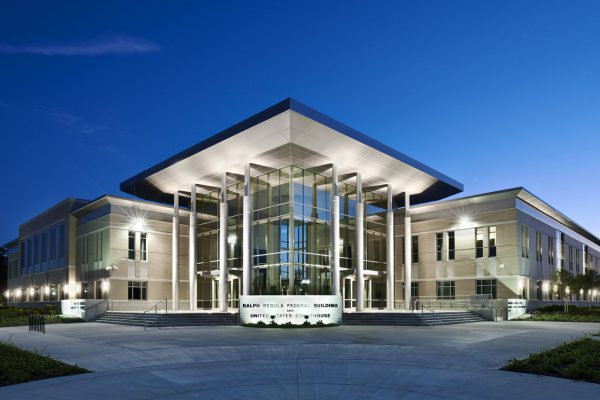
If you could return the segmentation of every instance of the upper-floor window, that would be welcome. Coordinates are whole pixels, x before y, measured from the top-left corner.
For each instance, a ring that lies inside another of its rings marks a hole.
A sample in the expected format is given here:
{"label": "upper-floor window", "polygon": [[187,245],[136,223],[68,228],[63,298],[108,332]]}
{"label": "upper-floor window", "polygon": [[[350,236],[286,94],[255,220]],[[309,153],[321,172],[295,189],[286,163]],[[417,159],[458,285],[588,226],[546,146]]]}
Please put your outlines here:
{"label": "upper-floor window", "polygon": [[560,265],[561,269],[565,267],[565,238],[563,233],[560,233],[560,237],[559,254]]}
{"label": "upper-floor window", "polygon": [[128,259],[131,260],[135,260],[135,232],[133,231],[129,231],[128,236]]}
{"label": "upper-floor window", "polygon": [[443,233],[436,233],[436,260],[438,261],[442,261],[443,241]]}
{"label": "upper-floor window", "polygon": [[489,237],[488,242],[489,240],[488,257],[496,257],[497,252],[496,251],[496,226],[490,226],[488,229]]}
{"label": "upper-floor window", "polygon": [[521,226],[522,230],[522,257],[527,258],[529,258],[529,248],[530,250],[529,244],[530,246],[529,240],[528,227],[524,225]]}
{"label": "upper-floor window", "polygon": [[48,261],[48,234],[46,231],[41,234],[41,262],[43,263]]}
{"label": "upper-floor window", "polygon": [[49,253],[50,255],[50,260],[55,260],[57,255],[57,231],[56,227],[52,227],[50,231],[50,249]]}
{"label": "upper-floor window", "polygon": [[536,231],[536,261],[542,261],[543,257],[542,248],[542,233]]}
{"label": "upper-floor window", "polygon": [[97,232],[96,235],[96,261],[101,261],[103,256],[102,254],[103,252],[103,241],[102,232]]}
{"label": "upper-floor window", "polygon": [[141,233],[140,236],[140,257],[141,261],[147,261],[147,233]]}
{"label": "upper-floor window", "polygon": [[555,251],[555,238],[550,236],[548,238],[548,262],[550,265],[554,265]]}
{"label": "upper-floor window", "polygon": [[448,231],[448,260],[454,260],[455,258],[455,233],[454,231],[450,231],[449,233]]}
{"label": "upper-floor window", "polygon": [[418,263],[419,261],[419,256],[418,240],[418,236],[412,236],[412,263]]}
{"label": "upper-floor window", "polygon": [[65,257],[65,224],[61,223],[59,227],[59,259],[61,259]]}
{"label": "upper-floor window", "polygon": [[571,270],[573,269],[573,248],[570,244],[568,247],[568,254],[569,262],[568,260],[569,270]]}
{"label": "upper-floor window", "polygon": [[476,258],[480,258],[483,257],[483,228],[476,228],[475,232],[475,236]]}
{"label": "upper-floor window", "polygon": [[576,249],[575,256],[575,260],[576,272],[579,273],[580,271],[581,264],[580,257],[581,259],[581,254],[580,249]]}

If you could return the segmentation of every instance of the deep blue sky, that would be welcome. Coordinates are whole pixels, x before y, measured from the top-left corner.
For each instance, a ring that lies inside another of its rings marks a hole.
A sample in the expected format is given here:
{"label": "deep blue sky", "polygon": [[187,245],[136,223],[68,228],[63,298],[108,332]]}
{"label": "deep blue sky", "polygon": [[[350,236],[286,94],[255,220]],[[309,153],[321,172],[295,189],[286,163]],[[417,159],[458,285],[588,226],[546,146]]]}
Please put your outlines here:
{"label": "deep blue sky", "polygon": [[312,2],[302,1],[126,2],[4,1],[0,5],[0,117],[2,188],[0,199],[0,244],[17,236],[19,224],[68,196],[92,199],[104,193],[119,194],[119,182],[183,149],[289,96],[297,99],[463,182],[466,194],[524,186],[593,232],[600,235],[599,197],[600,113],[600,1],[409,1]]}

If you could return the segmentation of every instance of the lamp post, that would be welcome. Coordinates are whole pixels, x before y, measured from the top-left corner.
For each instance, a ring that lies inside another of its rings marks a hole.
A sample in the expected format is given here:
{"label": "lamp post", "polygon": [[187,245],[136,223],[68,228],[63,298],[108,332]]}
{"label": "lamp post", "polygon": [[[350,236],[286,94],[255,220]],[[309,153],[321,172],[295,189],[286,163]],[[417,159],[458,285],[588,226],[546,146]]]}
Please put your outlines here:
{"label": "lamp post", "polygon": [[568,304],[570,292],[570,288],[567,286],[565,290],[566,295],[565,298],[565,313],[568,313]]}

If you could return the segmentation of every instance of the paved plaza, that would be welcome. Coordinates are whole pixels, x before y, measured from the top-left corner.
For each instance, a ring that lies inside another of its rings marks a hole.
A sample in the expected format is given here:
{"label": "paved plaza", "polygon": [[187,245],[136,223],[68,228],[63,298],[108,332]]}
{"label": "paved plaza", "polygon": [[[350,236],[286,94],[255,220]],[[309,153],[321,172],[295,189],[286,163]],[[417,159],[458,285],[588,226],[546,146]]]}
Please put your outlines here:
{"label": "paved plaza", "polygon": [[520,357],[583,335],[600,331],[600,324],[536,322],[482,322],[469,324],[434,327],[381,327],[349,326],[315,329],[262,329],[235,327],[191,327],[144,331],[143,328],[95,323],[48,325],[46,334],[29,333],[26,327],[0,329],[0,339],[94,371],[94,373],[57,378],[0,388],[0,399],[200,399],[540,399],[575,398],[579,400],[600,398],[600,385],[497,370],[511,358]]}

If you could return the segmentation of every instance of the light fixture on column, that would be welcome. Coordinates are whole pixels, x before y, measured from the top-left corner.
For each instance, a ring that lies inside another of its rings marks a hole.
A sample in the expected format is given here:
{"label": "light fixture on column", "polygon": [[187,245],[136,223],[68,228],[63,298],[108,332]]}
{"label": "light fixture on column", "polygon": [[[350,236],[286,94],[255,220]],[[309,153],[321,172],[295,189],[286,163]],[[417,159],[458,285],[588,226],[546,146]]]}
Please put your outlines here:
{"label": "light fixture on column", "polygon": [[49,295],[50,291],[50,288],[47,284],[44,288],[44,293],[46,296]]}
{"label": "light fixture on column", "polygon": [[144,229],[145,222],[143,218],[139,217],[134,217],[131,224],[131,229],[135,231],[143,231]]}
{"label": "light fixture on column", "polygon": [[11,291],[7,290],[5,292],[5,297],[8,298],[10,297],[10,292]]}
{"label": "light fixture on column", "polygon": [[16,291],[16,296],[20,298],[22,295],[22,289],[18,288]]}

